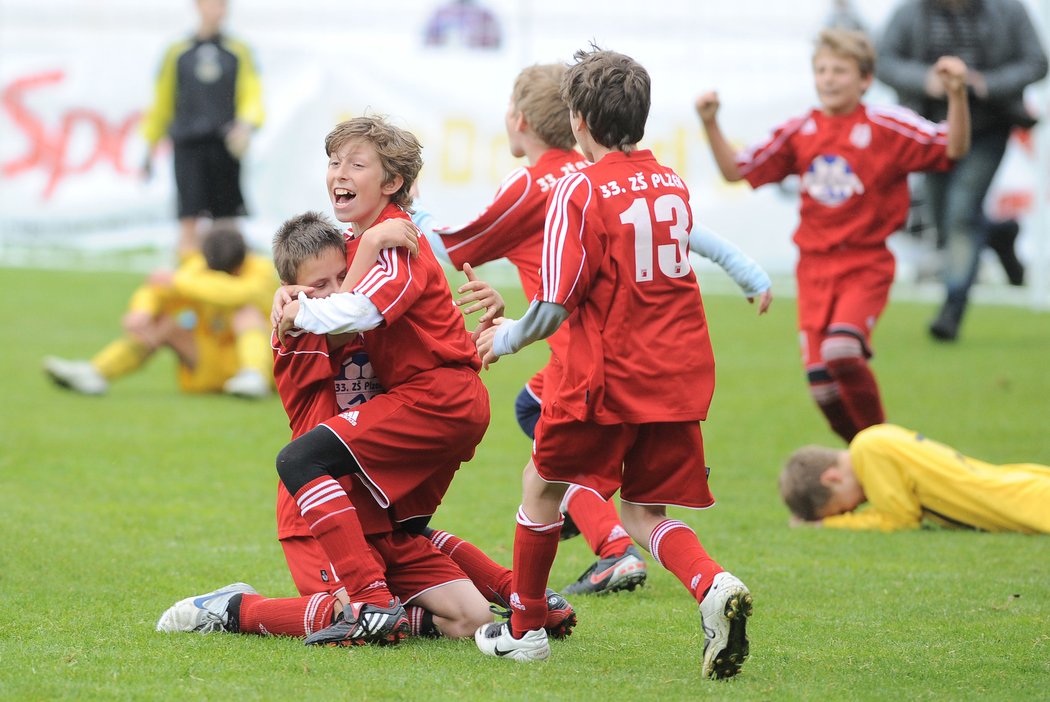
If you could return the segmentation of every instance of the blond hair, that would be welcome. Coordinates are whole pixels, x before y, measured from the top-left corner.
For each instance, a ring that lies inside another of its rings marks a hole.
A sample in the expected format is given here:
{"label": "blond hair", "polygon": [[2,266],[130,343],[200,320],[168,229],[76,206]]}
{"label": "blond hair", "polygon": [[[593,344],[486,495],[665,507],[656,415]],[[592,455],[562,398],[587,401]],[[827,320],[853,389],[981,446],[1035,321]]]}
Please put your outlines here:
{"label": "blond hair", "polygon": [[569,119],[569,110],[560,93],[561,82],[566,69],[563,64],[537,64],[523,69],[516,78],[513,88],[511,98],[513,105],[522,115],[534,133],[548,146],[568,150],[573,148],[576,142]]}
{"label": "blond hair", "polygon": [[298,284],[299,268],[303,262],[319,256],[329,249],[339,250],[344,257],[346,252],[345,238],[340,230],[324,215],[315,211],[310,211],[288,219],[279,227],[273,238],[272,246],[274,265],[282,282],[287,285]]}
{"label": "blond hair", "polygon": [[838,28],[828,28],[823,30],[818,34],[815,44],[814,57],[822,50],[827,50],[837,56],[854,60],[857,64],[861,74],[864,78],[875,73],[876,53],[870,37],[863,31]]}
{"label": "blond hair", "polygon": [[376,116],[363,116],[340,122],[325,138],[326,155],[330,156],[351,141],[365,141],[373,146],[378,155],[385,175],[384,184],[390,183],[399,175],[403,180],[402,186],[391,196],[391,202],[407,210],[411,207],[412,199],[410,192],[422,166],[421,145],[415,136],[409,131],[396,127],[383,118]]}
{"label": "blond hair", "polygon": [[782,499],[793,514],[807,521],[815,521],[821,518],[820,511],[827,503],[830,498],[830,489],[820,481],[825,470],[837,464],[840,451],[822,446],[809,445],[796,450],[788,459],[783,468],[779,478],[779,488]]}

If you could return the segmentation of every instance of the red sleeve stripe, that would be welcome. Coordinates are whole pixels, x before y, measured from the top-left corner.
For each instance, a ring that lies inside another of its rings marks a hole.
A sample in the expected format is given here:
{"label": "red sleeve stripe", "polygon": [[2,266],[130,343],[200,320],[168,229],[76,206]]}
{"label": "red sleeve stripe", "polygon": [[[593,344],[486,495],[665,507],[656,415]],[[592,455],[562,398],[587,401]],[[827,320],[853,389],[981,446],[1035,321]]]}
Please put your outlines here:
{"label": "red sleeve stripe", "polygon": [[915,141],[924,144],[947,144],[947,127],[945,123],[938,124],[921,117],[907,108],[895,107],[869,106],[867,110],[868,116],[872,123],[887,128]]}
{"label": "red sleeve stripe", "polygon": [[[370,299],[375,294],[386,285],[397,279],[400,266],[400,259],[395,249],[384,249],[380,253],[376,264],[354,288],[354,292],[362,294]],[[407,265],[408,275],[402,288],[385,308],[379,310],[380,314],[384,314],[407,292],[412,280],[412,274],[410,256]]]}

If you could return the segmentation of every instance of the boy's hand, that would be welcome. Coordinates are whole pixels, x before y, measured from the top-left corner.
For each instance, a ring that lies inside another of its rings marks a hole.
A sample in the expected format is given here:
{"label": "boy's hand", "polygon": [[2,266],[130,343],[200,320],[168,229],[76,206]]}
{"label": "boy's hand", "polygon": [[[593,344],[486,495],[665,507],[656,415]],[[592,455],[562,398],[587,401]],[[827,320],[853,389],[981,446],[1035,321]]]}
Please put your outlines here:
{"label": "boy's hand", "polygon": [[940,83],[944,93],[951,94],[964,94],[967,87],[968,70],[966,64],[959,57],[951,56],[941,56],[933,67],[933,71]]}
{"label": "boy's hand", "polygon": [[386,220],[368,229],[364,234],[377,249],[404,247],[414,256],[419,253],[418,230],[411,221],[397,218]]}
{"label": "boy's hand", "polygon": [[501,295],[486,282],[478,279],[469,263],[464,263],[463,270],[469,282],[458,288],[457,293],[462,294],[467,293],[455,303],[461,307],[469,304],[470,306],[463,310],[463,314],[471,314],[480,310],[486,310],[478,320],[478,326],[472,334],[472,339],[476,340],[481,331],[490,326],[492,320],[503,315],[506,306]]}
{"label": "boy's hand", "polygon": [[720,107],[720,101],[716,91],[709,91],[702,94],[696,99],[695,106],[696,111],[702,122],[707,123],[712,122],[716,119],[717,113]]}
{"label": "boy's hand", "polygon": [[238,161],[242,159],[246,153],[252,136],[253,130],[252,126],[245,122],[239,121],[235,121],[225,135],[224,140],[227,151]]}
{"label": "boy's hand", "polygon": [[493,319],[491,325],[480,331],[477,335],[475,343],[478,354],[482,361],[483,369],[486,369],[498,360],[499,356],[493,353],[493,343],[497,328],[504,320],[503,316]]}
{"label": "boy's hand", "polygon": [[[760,316],[766,313],[772,302],[773,296],[771,288],[763,292],[759,296],[758,315]],[[748,297],[747,299],[749,303],[753,303],[755,299],[754,297]]]}
{"label": "boy's hand", "polygon": [[294,321],[300,308],[300,304],[297,300],[293,300],[284,307],[283,315],[276,326],[278,341],[282,341],[289,331],[294,328]]}
{"label": "boy's hand", "polygon": [[[304,292],[308,295],[314,291],[314,287],[298,285],[291,285],[278,288],[275,292],[270,321],[273,328],[277,328],[281,323],[284,316],[284,310],[291,303],[297,301],[299,292]],[[298,304],[295,311],[298,312]],[[291,318],[294,320],[294,313]]]}

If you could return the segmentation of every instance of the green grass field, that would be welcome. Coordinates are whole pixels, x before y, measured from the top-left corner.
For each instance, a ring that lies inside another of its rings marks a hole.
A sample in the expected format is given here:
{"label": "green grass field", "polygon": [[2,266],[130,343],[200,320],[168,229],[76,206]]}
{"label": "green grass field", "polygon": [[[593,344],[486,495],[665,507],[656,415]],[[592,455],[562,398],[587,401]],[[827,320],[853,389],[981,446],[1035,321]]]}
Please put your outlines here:
{"label": "green grass field", "polygon": [[[790,529],[774,484],[781,460],[801,443],[837,443],[809,401],[796,354],[793,300],[781,297],[763,319],[736,296],[710,296],[706,300],[718,362],[718,385],[705,437],[717,507],[703,512],[672,511],[693,526],[713,555],[748,584],[755,595],[751,658],[738,678],[715,684],[698,675],[702,638],[696,606],[673,577],[654,565],[645,588],[602,599],[575,597],[580,625],[545,664],[523,665],[483,658],[469,641],[413,641],[388,649],[307,649],[297,640],[225,635],[161,635],[152,629],[160,613],[175,600],[241,579],[273,597],[295,594],[274,534],[275,455],[288,439],[287,421],[276,398],[255,404],[224,397],[188,397],[177,393],[169,356],[114,386],[106,398],[79,397],[52,387],[39,369],[42,356],[88,357],[118,331],[118,319],[139,275],[1,269],[12,312],[2,355],[3,403],[0,441],[0,699],[590,700],[705,699],[776,700],[1035,700],[1050,695],[1050,538],[927,530],[893,535]],[[935,345],[923,331],[933,306],[893,302],[876,333],[878,375],[890,418],[994,463],[1030,460],[1050,464],[1050,316],[1016,308],[974,308],[958,345]],[[503,360],[485,375],[493,401],[493,422],[477,456],[456,478],[434,523],[477,543],[508,566],[521,471],[530,447],[513,420],[512,402],[521,384],[544,360],[542,347]],[[571,582],[593,559],[581,538],[563,544],[552,575],[555,588]]]}

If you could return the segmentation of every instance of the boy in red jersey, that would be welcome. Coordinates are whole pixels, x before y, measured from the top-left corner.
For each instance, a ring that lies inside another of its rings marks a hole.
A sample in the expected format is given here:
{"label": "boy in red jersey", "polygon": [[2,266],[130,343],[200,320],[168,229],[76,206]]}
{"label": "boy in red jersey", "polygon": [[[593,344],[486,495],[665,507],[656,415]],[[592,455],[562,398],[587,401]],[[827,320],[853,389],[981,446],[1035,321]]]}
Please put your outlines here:
{"label": "boy in red jersey", "polygon": [[421,240],[419,254],[413,257],[404,249],[385,249],[360,279],[353,263],[362,233],[374,225],[391,219],[408,221],[409,192],[421,166],[420,146],[414,135],[373,116],[343,121],[325,138],[329,162],[327,183],[336,218],[352,225],[353,236],[347,244],[348,273],[343,290],[323,299],[310,299],[302,291],[279,312],[278,340],[293,328],[320,334],[359,334],[384,393],[355,409],[335,416],[289,443],[277,456],[278,473],[343,585],[336,594],[345,606],[343,619],[307,642],[326,643],[354,639],[384,642],[407,628],[404,609],[391,594],[380,566],[358,557],[367,549],[360,520],[338,478],[353,473],[397,524],[411,528],[413,520],[426,520],[434,512],[460,463],[470,459],[490,420],[488,395],[477,373],[480,363],[449,290],[444,273],[426,242]]}
{"label": "boy in red jersey", "polygon": [[705,636],[703,673],[711,677],[736,675],[748,653],[746,621],[751,612],[751,596],[745,585],[714,562],[685,523],[667,518],[665,504],[704,509],[715,502],[708,487],[699,420],[706,418],[714,384],[714,364],[700,293],[688,256],[688,237],[692,224],[688,189],[677,174],[657,162],[650,151],[638,151],[650,105],[650,79],[644,68],[627,56],[599,49],[578,52],[561,85],[576,140],[593,165],[558,181],[547,206],[540,289],[521,320],[504,320],[480,333],[476,345],[485,365],[551,334],[568,319],[568,354],[548,378],[531,460],[524,471],[522,504],[517,514],[510,623],[486,624],[474,636],[483,653],[523,661],[547,659],[550,651],[543,625],[543,595],[563,522],[558,508],[569,484],[609,497],[620,489],[623,523],[630,535],[681,580],[699,604]]}
{"label": "boy in red jersey", "polygon": [[896,265],[885,239],[905,225],[909,203],[907,174],[914,171],[946,170],[969,150],[969,131],[965,64],[957,57],[943,57],[935,68],[948,96],[948,122],[935,125],[904,108],[875,108],[860,101],[874,78],[875,51],[864,33],[839,29],[821,31],[813,58],[813,73],[821,107],[778,126],[767,140],[737,155],[717,125],[718,97],[713,91],[698,97],[696,105],[718,167],[728,181],[746,180],[753,187],[780,181],[792,174],[801,176],[800,222],[793,238],[800,252],[797,268],[799,323],[802,354],[811,394],[833,430],[848,443],[859,430],[886,420],[878,387],[867,360],[872,357],[871,332],[888,299]]}
{"label": "boy in red jersey", "polygon": [[[236,633],[311,637],[338,621],[345,621],[343,604],[333,595],[342,585],[323,549],[308,529],[295,500],[279,485],[277,505],[278,535],[301,598],[265,598],[243,583],[236,583],[207,594],[182,600],[167,610],[157,623],[158,631],[224,631]],[[339,480],[359,518],[369,548],[358,557],[379,564],[392,592],[405,604],[411,633],[455,638],[470,635],[479,625],[493,618],[487,601],[448,556],[438,551],[427,538],[396,528],[357,475],[345,475]],[[363,406],[384,390],[371,373],[357,333],[334,337],[302,333],[280,344],[274,334],[274,373],[295,439],[342,410]],[[288,220],[274,237],[274,258],[284,282],[308,287],[311,295],[321,298],[339,290],[347,273],[345,240],[339,230],[317,213],[308,213]],[[374,262],[380,249],[398,242],[413,247],[413,240],[402,241],[400,231],[375,227],[363,237],[356,256]],[[395,629],[391,639],[377,639],[381,643],[396,643],[401,632]],[[346,637],[345,643],[364,643],[364,636]]]}
{"label": "boy in red jersey", "polygon": [[[493,202],[471,222],[461,227],[435,229],[432,215],[418,209],[412,219],[424,230],[438,255],[444,254],[456,268],[506,258],[516,267],[526,296],[532,296],[539,287],[545,204],[557,180],[590,165],[574,147],[576,140],[569,123],[567,107],[560,94],[560,84],[566,68],[562,63],[528,66],[518,74],[513,87],[505,122],[511,155],[528,159],[529,165],[514,170],[503,181]],[[562,591],[567,594],[600,594],[633,589],[647,580],[647,564],[622,525],[613,502],[588,491],[571,489],[566,495],[562,511],[567,516],[562,538],[577,534],[570,524],[582,534],[598,558],[577,580]],[[714,233],[693,228],[689,248],[719,263],[730,272],[749,298],[760,297],[759,313],[765,312],[771,300],[769,278],[760,267]],[[515,400],[516,415],[521,428],[531,440],[540,411],[547,366],[532,377]],[[546,339],[552,352],[548,366],[559,363],[567,354],[568,333],[566,329]],[[447,536],[436,542],[451,550],[457,541]]]}

